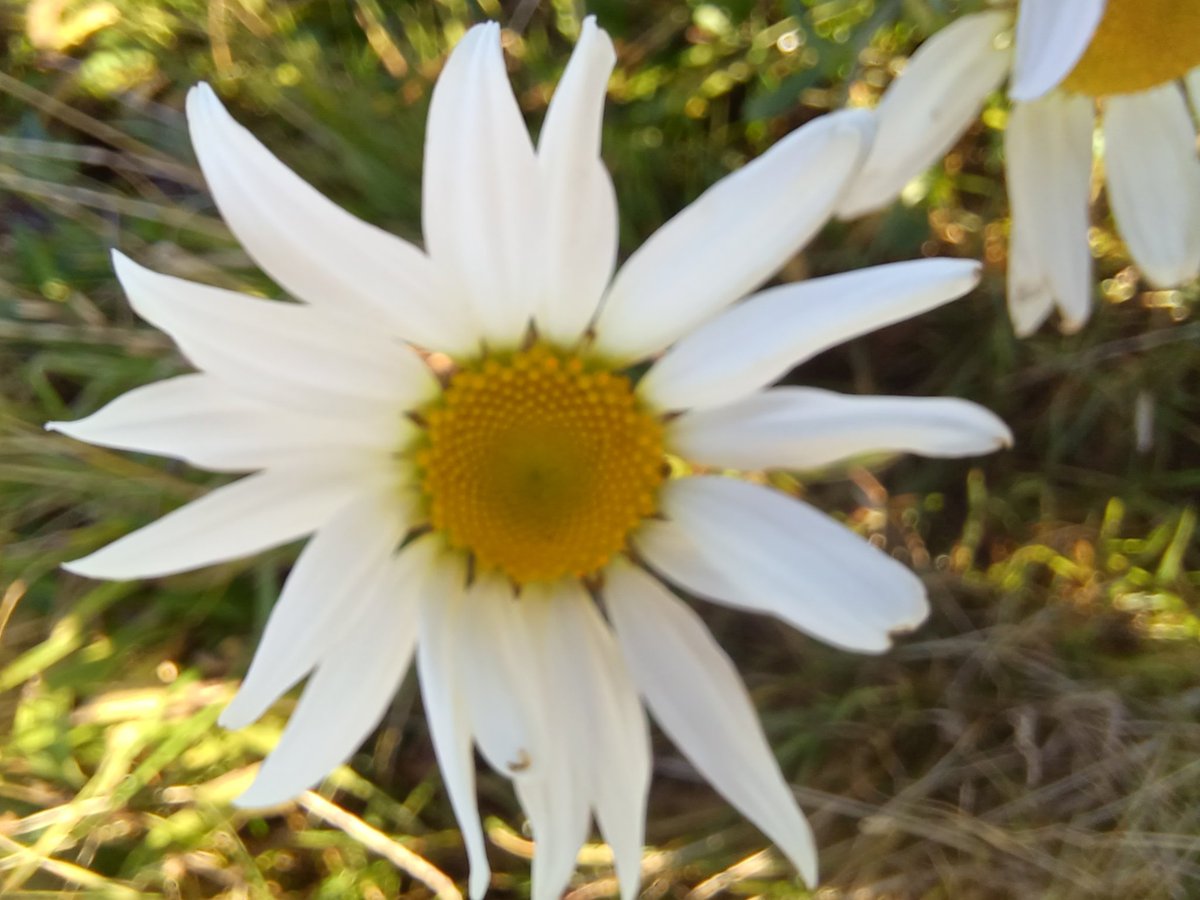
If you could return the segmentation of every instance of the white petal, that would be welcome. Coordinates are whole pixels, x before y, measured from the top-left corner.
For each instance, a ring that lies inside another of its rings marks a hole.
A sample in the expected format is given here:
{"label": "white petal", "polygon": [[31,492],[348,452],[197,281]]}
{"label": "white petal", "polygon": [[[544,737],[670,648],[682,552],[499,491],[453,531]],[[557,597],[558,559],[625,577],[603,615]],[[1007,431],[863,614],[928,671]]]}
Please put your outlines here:
{"label": "white petal", "polygon": [[590,16],[585,19],[578,44],[552,98],[539,139],[538,160],[546,201],[544,261],[546,282],[537,321],[541,335],[564,345],[580,338],[594,314],[613,271],[617,252],[618,225],[616,200],[609,175],[600,157],[601,120],[608,81],[616,59],[610,38]]}
{"label": "white petal", "polygon": [[762,731],[750,699],[729,658],[714,641],[696,614],[647,574],[624,563],[616,563],[607,574],[604,596],[623,654],[656,720],[677,746],[715,788],[755,824],[783,851],[811,888],[817,885],[817,855],[812,833],[780,771]]}
{"label": "white petal", "polygon": [[422,208],[427,249],[447,284],[461,298],[484,338],[492,347],[517,344],[525,334],[538,294],[529,282],[543,254],[539,239],[541,202],[536,157],[506,75],[498,24],[492,23],[474,26],[452,51],[433,93],[426,132]]}
{"label": "white petal", "polygon": [[[1037,297],[1038,287],[1031,274],[1040,268],[1043,283],[1053,295],[1063,316],[1062,329],[1069,331],[1079,330],[1090,315],[1093,287],[1091,254],[1088,237],[1094,115],[1092,99],[1057,93],[1037,102],[1014,104],[1005,137],[1009,197],[1013,221],[1019,223],[1022,241],[1028,242],[1020,252],[1033,255],[1021,262],[1037,261],[1037,268],[1023,267],[1019,287],[1023,295]],[[1025,302],[1019,296],[1014,306]]]}
{"label": "white petal", "polygon": [[640,395],[659,410],[715,406],[741,398],[777,379],[794,366],[828,348],[934,308],[966,294],[980,281],[980,263],[964,260],[934,259],[891,264],[772,288],[723,313],[677,343],[650,370],[638,387]]}
{"label": "white petal", "polygon": [[[772,489],[724,477],[704,476],[671,481],[663,488],[661,501],[667,522],[650,523],[635,537],[635,544],[651,565],[684,587],[719,603],[769,613],[825,642],[854,652],[879,653],[889,649],[893,632],[912,630],[928,616],[928,605],[923,584],[910,570],[812,507]],[[678,548],[690,546],[692,555],[706,557],[708,562],[694,573],[677,565],[687,557]],[[666,539],[676,552],[659,555],[655,533],[676,528],[682,533]],[[707,591],[724,586],[731,589],[719,596]],[[715,571],[719,582],[704,576]]]}
{"label": "white petal", "polygon": [[1186,75],[1184,81],[1193,111],[1197,118],[1200,118],[1200,68],[1195,68]]}
{"label": "white petal", "polygon": [[669,425],[668,438],[672,451],[697,464],[746,470],[816,468],[863,454],[883,452],[904,452],[936,457],[959,457],[985,454],[1012,444],[1012,434],[1001,420],[980,405],[954,398],[930,398],[849,396],[812,388],[784,387],[749,396],[730,405],[685,413]]}
{"label": "white petal", "polygon": [[382,455],[396,451],[411,439],[415,427],[398,415],[379,417],[305,415],[258,402],[205,374],[189,374],[146,385],[123,394],[92,415],[72,422],[48,422],[46,428],[95,445],[174,457],[213,471],[245,472],[304,458],[344,456],[348,454]]}
{"label": "white petal", "polygon": [[469,717],[459,673],[460,636],[457,624],[462,613],[465,569],[461,558],[447,553],[437,564],[421,607],[417,661],[424,708],[439,765],[465,844],[470,864],[469,894],[472,900],[482,900],[490,881],[490,871],[475,792],[475,766]]}
{"label": "white petal", "polygon": [[1020,0],[1016,36],[1016,55],[1010,94],[1016,101],[1033,101],[1042,97],[1062,82],[1081,59],[1092,39],[1104,13],[1107,0]]}
{"label": "white petal", "polygon": [[998,11],[963,16],[928,39],[913,55],[902,74],[887,88],[877,109],[878,130],[863,167],[840,202],[836,213],[842,218],[853,218],[882,208],[894,201],[908,182],[923,173],[944,156],[978,117],[986,98],[997,89],[1010,68],[1011,52],[998,39],[1011,23],[1010,13]]}
{"label": "white petal", "polygon": [[1116,222],[1135,262],[1156,287],[1175,288],[1200,274],[1200,159],[1197,155],[1196,128],[1182,92],[1174,82],[1145,92],[1111,97],[1106,102],[1103,118],[1107,187]]}
{"label": "white petal", "polygon": [[869,114],[856,109],[823,115],[789,135],[761,157],[716,184],[656,232],[620,269],[606,298],[596,325],[597,352],[625,363],[653,355],[765,281],[823,227],[867,146],[872,125]]}
{"label": "white petal", "polygon": [[540,773],[540,761],[535,755],[538,743],[540,722],[538,673],[528,664],[533,652],[528,643],[528,635],[518,617],[520,611],[511,586],[497,575],[487,574],[474,581],[460,611],[458,623],[458,662],[462,687],[470,716],[471,729],[484,757],[493,768],[509,777],[530,776]]}
{"label": "white petal", "polygon": [[410,592],[423,590],[419,572],[409,572],[410,579],[403,586],[391,579],[371,593],[366,607],[339,637],[330,636],[331,645],[305,688],[279,742],[262,765],[254,783],[234,802],[241,807],[267,806],[286,801],[315,784],[348,759],[379,723],[411,661],[417,633],[417,602]]}
{"label": "white petal", "polygon": [[1055,297],[1045,273],[1038,249],[1027,236],[1027,229],[1014,212],[1010,221],[1010,235],[1006,295],[1008,312],[1016,335],[1023,338],[1035,333],[1047,319],[1055,307]]}
{"label": "white petal", "polygon": [[[567,764],[574,770],[576,789],[582,791],[585,807],[594,807],[600,828],[613,851],[624,898],[636,897],[640,881],[646,800],[650,777],[650,747],[646,720],[635,688],[625,668],[611,632],[582,585],[573,581],[540,595],[527,589],[520,601],[533,620],[535,645],[543,655],[542,681],[547,690],[547,738],[568,752]],[[564,840],[559,878],[548,879],[555,888],[573,871],[577,847]],[[571,835],[570,828],[557,830]],[[567,821],[572,822],[569,806]]]}
{"label": "white petal", "polygon": [[218,722],[226,728],[241,728],[258,719],[283,694],[328,656],[330,644],[335,644],[375,605],[381,602],[400,604],[411,602],[406,595],[418,589],[413,583],[429,565],[428,553],[422,556],[407,549],[395,563],[396,552],[409,526],[413,514],[393,497],[373,491],[349,504],[316,532],[299,556],[272,611],[255,655],[237,695],[223,712]]}
{"label": "white petal", "polygon": [[369,331],[346,326],[302,305],[260,299],[155,273],[114,251],[114,268],[137,314],[170,335],[193,364],[234,388],[267,402],[305,411],[319,409],[366,415],[398,414],[432,397],[440,389],[430,370],[413,350],[399,341],[377,338]]}
{"label": "white petal", "polygon": [[386,473],[351,470],[344,467],[282,466],[249,476],[215,490],[83,558],[63,565],[67,571],[92,578],[118,580],[158,577],[248,556],[289,542],[316,530],[365,488],[386,484]]}
{"label": "white petal", "polygon": [[402,240],[355,218],[319,193],[283,164],[227,113],[208,84],[199,84],[188,93],[187,114],[193,144],[208,184],[225,220],[254,260],[293,296],[340,317],[370,323],[425,347],[453,352],[470,346],[472,335],[464,330],[458,313],[439,292],[431,262],[421,251]]}

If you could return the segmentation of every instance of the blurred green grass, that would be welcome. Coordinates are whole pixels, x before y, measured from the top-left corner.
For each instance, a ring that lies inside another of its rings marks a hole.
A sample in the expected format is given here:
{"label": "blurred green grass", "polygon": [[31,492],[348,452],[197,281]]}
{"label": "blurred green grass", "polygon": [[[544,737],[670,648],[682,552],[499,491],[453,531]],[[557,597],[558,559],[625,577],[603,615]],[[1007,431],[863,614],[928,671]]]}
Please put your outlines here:
{"label": "blurred green grass", "polygon": [[[465,861],[410,680],[373,741],[316,793],[267,817],[228,808],[286,719],[287,703],[256,727],[229,734],[213,722],[244,669],[294,550],[146,584],[99,585],[59,573],[56,566],[162,514],[213,482],[181,465],[86,447],[40,430],[43,420],[81,416],[128,389],[183,369],[168,342],[132,317],[109,270],[110,246],[164,271],[267,294],[274,291],[223,229],[194,165],[180,108],[188,86],[209,79],[239,118],[305,178],[364,218],[412,239],[418,236],[421,151],[428,94],[447,50],[472,20],[506,21],[510,70],[526,117],[536,129],[580,22],[572,2],[305,2],[93,0],[3,3],[0,75],[0,895],[423,897],[448,890],[430,864],[462,885]],[[1003,312],[1006,220],[1000,141],[1005,108],[998,98],[977,128],[895,208],[877,218],[832,226],[784,273],[789,279],[936,253],[986,259],[989,275],[970,299],[822,355],[791,378],[839,390],[968,396],[1001,413],[1018,436],[1015,450],[979,461],[894,460],[781,479],[914,565],[929,582],[936,612],[925,629],[879,660],[836,653],[769,622],[705,607],[705,616],[745,673],[784,769],[816,827],[828,884],[818,897],[1188,897],[1200,890],[1200,560],[1195,535],[1200,456],[1199,290],[1145,292],[1104,219],[1092,232],[1106,301],[1080,335],[1015,341]],[[600,0],[588,4],[619,46],[603,140],[621,204],[623,254],[714,181],[799,124],[843,102],[870,103],[919,39],[971,4],[925,0],[732,0],[724,3]],[[798,896],[798,888],[765,842],[660,742],[645,861],[647,897]],[[492,896],[528,896],[528,846],[519,809],[502,779],[480,774],[495,872]],[[616,891],[603,847],[589,847],[571,896],[583,900]]]}

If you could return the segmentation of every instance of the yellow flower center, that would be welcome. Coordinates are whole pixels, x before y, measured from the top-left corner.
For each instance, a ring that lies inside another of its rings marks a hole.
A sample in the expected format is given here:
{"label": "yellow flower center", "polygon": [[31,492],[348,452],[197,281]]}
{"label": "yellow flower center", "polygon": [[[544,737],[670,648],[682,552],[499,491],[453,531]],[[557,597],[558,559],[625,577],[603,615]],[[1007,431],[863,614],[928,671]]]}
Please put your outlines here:
{"label": "yellow flower center", "polygon": [[663,429],[661,422],[639,406],[628,378],[537,344],[529,350],[490,358],[454,374],[440,398],[422,414],[427,426],[427,443],[417,454],[432,525],[454,546],[472,553],[478,566],[504,573],[517,583],[548,582],[567,576],[582,577],[603,568],[626,544],[627,537],[640,521],[655,512],[658,489],[664,478]]}
{"label": "yellow flower center", "polygon": [[1200,3],[1195,0],[1108,0],[1104,15],[1086,52],[1062,84],[1065,90],[1097,97],[1143,91],[1181,77],[1200,65]]}

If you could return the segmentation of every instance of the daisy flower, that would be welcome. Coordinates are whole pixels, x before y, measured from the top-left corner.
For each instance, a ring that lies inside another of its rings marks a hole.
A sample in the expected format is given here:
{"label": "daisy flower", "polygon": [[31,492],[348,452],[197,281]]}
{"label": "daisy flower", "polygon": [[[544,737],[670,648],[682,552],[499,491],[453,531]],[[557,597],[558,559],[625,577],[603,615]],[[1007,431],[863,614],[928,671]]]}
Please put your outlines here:
{"label": "daisy flower", "polygon": [[1013,107],[1004,136],[1012,221],[1007,303],[1016,332],[1023,337],[1038,329],[1057,305],[1064,333],[1079,330],[1090,316],[1093,291],[1092,258],[1088,241],[1090,191],[1096,116],[1100,118],[1108,201],[1131,257],[1151,283],[1164,289],[1189,281],[1200,272],[1200,159],[1196,154],[1197,128],[1193,113],[1200,115],[1200,5],[1190,0],[1021,0],[1015,15],[1002,9],[964,16],[928,40],[885,94],[878,108],[879,132],[859,180],[839,205],[839,215],[850,218],[882,207],[893,201],[907,182],[945,154],[977,116],[985,99],[1007,76]]}
{"label": "daisy flower", "polygon": [[[731,663],[675,589],[733,607],[767,613],[839,648],[877,654],[928,614],[923,584],[909,569],[796,498],[727,474],[731,470],[814,467],[879,449],[955,457],[991,451],[1010,441],[1007,428],[987,410],[957,399],[861,397],[769,383],[822,349],[959,297],[978,282],[975,262],[932,259],[886,266],[753,292],[825,223],[859,164],[868,142],[869,114],[849,110],[813,121],[716,185],[653,235],[614,275],[617,241],[615,194],[599,153],[602,109],[615,54],[608,36],[588,19],[533,146],[508,83],[496,24],[472,28],[452,52],[433,94],[426,133],[422,250],[348,215],[301,180],[229,116],[206,85],[188,95],[188,122],[200,164],[223,216],[250,254],[297,302],[260,299],[157,274],[116,253],[115,270],[138,315],[169,334],[198,372],[137,388],[86,419],[49,427],[96,444],[176,457],[212,471],[250,473],[67,567],[106,580],[157,577],[244,556],[311,534],[276,603],[241,689],[220,720],[231,729],[251,723],[300,680],[308,678],[282,737],[239,802],[251,808],[286,801],[347,759],[376,726],[414,655],[434,747],[471,861],[470,894],[479,898],[490,880],[474,785],[473,747],[514,785],[536,839],[534,897],[558,897],[594,818],[613,851],[624,898],[637,893],[651,755],[644,705],[701,773],[780,847],[810,885],[817,880],[815,845]],[[435,374],[432,353],[453,363]]]}

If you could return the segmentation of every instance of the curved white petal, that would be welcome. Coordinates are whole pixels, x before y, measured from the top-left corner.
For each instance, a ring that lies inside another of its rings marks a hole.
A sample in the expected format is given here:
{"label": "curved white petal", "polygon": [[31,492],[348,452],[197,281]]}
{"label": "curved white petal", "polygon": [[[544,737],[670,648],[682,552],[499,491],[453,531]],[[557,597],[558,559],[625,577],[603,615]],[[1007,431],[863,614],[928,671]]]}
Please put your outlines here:
{"label": "curved white petal", "polygon": [[206,374],[189,374],[146,385],[123,394],[92,415],[72,422],[47,422],[46,428],[92,444],[176,458],[212,471],[237,472],[251,471],[304,458],[345,456],[351,454],[379,456],[397,451],[411,439],[415,426],[398,415],[374,417],[303,414],[257,402]]}
{"label": "curved white petal", "polygon": [[360,615],[338,637],[330,636],[330,646],[306,685],[280,740],[262,765],[254,782],[235,802],[240,807],[267,806],[283,802],[315,784],[348,759],[379,723],[410,663],[417,635],[417,601],[399,591],[418,591],[423,588],[418,571],[405,574],[417,577],[402,586],[390,578],[372,591]]}
{"label": "curved white petal", "polygon": [[396,554],[414,513],[395,497],[372,490],[347,506],[318,530],[299,556],[270,615],[248,671],[236,696],[222,713],[218,723],[229,729],[241,728],[260,718],[279,697],[330,655],[330,650],[375,604],[386,603],[398,605],[416,603],[407,596],[416,589],[422,572],[430,566],[428,557],[405,550],[396,562]]}
{"label": "curved white petal", "polygon": [[1184,81],[1194,115],[1200,120],[1200,68],[1195,68],[1185,75]]}
{"label": "curved white petal", "polygon": [[697,615],[653,578],[626,563],[617,562],[607,572],[604,596],[623,654],[656,720],[677,746],[715,788],[752,821],[784,852],[811,888],[817,885],[817,855],[812,833],[772,755],[748,695],[730,659],[715,642]]}
{"label": "curved white petal", "polygon": [[158,577],[248,556],[290,542],[315,530],[366,488],[385,489],[391,473],[323,464],[319,466],[282,466],[251,475],[219,488],[83,558],[62,565],[68,571],[91,578],[117,580]]}
{"label": "curved white petal", "polygon": [[845,220],[872,212],[893,203],[908,182],[923,173],[946,154],[978,116],[987,97],[999,87],[1010,66],[1011,52],[998,38],[1011,24],[1011,14],[1001,11],[964,15],[928,39],[913,55],[902,74],[885,91],[876,112],[878,123],[877,134],[862,168],[839,203],[836,215]]}
{"label": "curved white petal", "polygon": [[1183,94],[1174,82],[1137,94],[1114,96],[1106,101],[1103,119],[1107,187],[1116,222],[1135,262],[1153,284],[1161,288],[1176,287],[1200,274],[1200,158],[1197,154],[1197,131]]}
{"label": "curved white petal", "polygon": [[510,777],[524,777],[540,774],[541,762],[534,754],[538,746],[540,721],[538,672],[529,664],[533,653],[512,586],[498,575],[488,574],[475,579],[461,608],[457,625],[459,674],[470,717],[470,725],[483,756],[494,769]]}
{"label": "curved white petal", "polygon": [[432,397],[440,388],[432,373],[418,355],[402,342],[375,337],[371,331],[347,326],[303,305],[260,299],[156,273],[114,251],[114,268],[137,314],[170,335],[193,364],[235,389],[270,403],[304,411],[316,409],[368,415],[398,415]]}
{"label": "curved white petal", "polygon": [[536,323],[542,336],[562,344],[569,344],[580,338],[594,314],[616,264],[618,225],[616,200],[611,180],[600,156],[601,123],[607,86],[616,58],[610,38],[590,16],[585,19],[578,44],[550,102],[538,144],[538,163],[545,196],[545,243],[543,251],[547,278]]}
{"label": "curved white petal", "polygon": [[1009,254],[1006,290],[1007,309],[1016,335],[1023,338],[1035,333],[1055,309],[1055,296],[1045,275],[1042,260],[1038,249],[1028,236],[1026,228],[1014,213],[1010,221]]}
{"label": "curved white petal", "polygon": [[443,284],[458,296],[477,324],[479,333],[490,346],[513,346],[524,337],[537,301],[537,286],[530,281],[543,254],[541,239],[541,199],[536,156],[507,78],[497,23],[475,25],[453,50],[433,91],[425,141],[422,211],[427,249],[442,276]]}
{"label": "curved white petal", "polygon": [[1084,54],[1093,37],[1105,10],[1108,0],[1021,0],[1018,9],[1015,60],[1009,96],[1018,101],[1032,101],[1043,97],[1069,75]]}
{"label": "curved white petal", "polygon": [[[769,613],[823,641],[854,652],[879,653],[890,648],[892,633],[915,629],[929,614],[924,585],[910,570],[812,507],[772,489],[726,477],[703,476],[674,480],[663,488],[661,502],[667,521],[647,524],[635,537],[635,546],[656,569],[688,590],[727,605]],[[679,566],[697,555],[707,561],[701,566]],[[655,540],[657,534],[677,529],[679,533]],[[661,541],[672,552],[658,553]],[[718,596],[713,589],[729,588]]]}
{"label": "curved white petal", "polygon": [[668,426],[668,442],[673,452],[702,465],[749,470],[778,469],[811,469],[871,452],[908,452],[934,457],[963,457],[993,452],[1012,443],[1012,434],[1001,420],[983,407],[961,399],[861,396],[850,396],[813,388],[783,387],[753,395],[725,406],[685,413]]}
{"label": "curved white petal", "polygon": [[[458,622],[463,613],[465,566],[459,554],[444,554],[435,564],[426,593],[421,605],[417,662],[424,708],[440,770],[464,840],[470,865],[469,893],[472,900],[482,900],[490,881],[490,871],[475,792],[475,766],[469,715],[459,672],[461,647]],[[423,540],[437,541],[432,535]]]}
{"label": "curved white petal", "polygon": [[[646,800],[649,786],[651,757],[646,717],[612,635],[588,594],[578,582],[570,582],[543,592],[526,590],[521,600],[533,623],[533,641],[543,656],[542,681],[547,690],[546,739],[568,753],[565,762],[574,772],[574,790],[582,793],[584,808],[593,807],[603,835],[612,848],[624,899],[636,897],[640,881]],[[568,804],[564,814],[568,826],[556,830],[562,835],[560,871],[539,888],[557,897],[564,879],[573,871],[578,846],[570,846],[577,814]]]}
{"label": "curved white petal", "polygon": [[791,368],[823,350],[944,304],[969,292],[979,282],[981,267],[975,260],[929,259],[885,265],[768,289],[725,312],[682,339],[654,364],[638,387],[639,395],[659,410],[717,406],[746,396],[780,377]]}
{"label": "curved white petal", "polygon": [[1042,291],[1049,290],[1061,310],[1063,331],[1078,331],[1090,315],[1093,289],[1092,259],[1088,238],[1094,114],[1092,99],[1057,93],[1035,102],[1014,104],[1005,135],[1009,197],[1013,222],[1023,244],[1019,248],[1020,280],[1013,279],[1011,306],[1035,305]]}
{"label": "curved white petal", "polygon": [[859,109],[827,114],[801,127],[754,161],[717,183],[661,228],[621,267],[606,298],[596,324],[596,351],[620,362],[631,362],[656,353],[768,279],[824,226],[850,177],[856,171],[872,130],[870,114]]}
{"label": "curved white petal", "polygon": [[199,84],[188,93],[187,112],[192,141],[207,182],[225,221],[254,260],[290,294],[334,315],[378,327],[425,347],[452,352],[471,346],[473,335],[465,332],[459,314],[439,292],[431,261],[416,247],[354,217],[327,199],[284,165],[228,114],[208,84]]}

